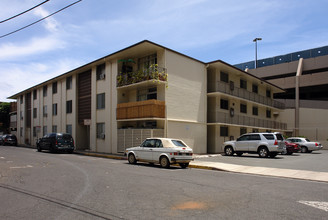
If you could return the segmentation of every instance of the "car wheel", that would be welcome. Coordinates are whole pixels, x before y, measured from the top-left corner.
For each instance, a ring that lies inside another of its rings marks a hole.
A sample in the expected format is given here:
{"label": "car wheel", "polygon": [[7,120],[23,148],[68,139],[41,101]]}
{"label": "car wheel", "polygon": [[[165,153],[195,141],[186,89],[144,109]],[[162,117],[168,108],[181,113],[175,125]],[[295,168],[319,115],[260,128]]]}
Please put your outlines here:
{"label": "car wheel", "polygon": [[179,163],[180,167],[184,169],[185,168],[189,166],[189,163],[180,163],[180,165]]}
{"label": "car wheel", "polygon": [[243,153],[237,153],[237,157],[238,155],[239,157],[243,155]]}
{"label": "car wheel", "polygon": [[309,150],[306,152],[311,153],[312,153],[312,150]]}
{"label": "car wheel", "polygon": [[272,158],[274,158],[278,155],[277,154],[276,152],[272,152],[268,155]]}
{"label": "car wheel", "polygon": [[265,158],[269,156],[269,152],[267,148],[265,147],[261,147],[260,149],[259,147],[258,153],[261,158]]}
{"label": "car wheel", "polygon": [[294,153],[292,152],[288,152],[287,155],[292,155]]}
{"label": "car wheel", "polygon": [[227,146],[225,149],[225,155],[230,156],[232,156],[234,153],[234,151],[232,147],[231,146]]}
{"label": "car wheel", "polygon": [[308,151],[307,147],[303,146],[301,148],[301,152],[303,153],[307,153]]}
{"label": "car wheel", "polygon": [[68,153],[71,154],[72,154],[74,150],[68,150]]}
{"label": "car wheel", "polygon": [[37,151],[40,152],[42,151],[41,147],[39,146],[41,145],[37,145]]}
{"label": "car wheel", "polygon": [[133,153],[130,153],[128,156],[128,162],[131,164],[136,164],[137,162],[137,161]]}
{"label": "car wheel", "polygon": [[170,166],[170,164],[169,160],[166,156],[162,156],[160,159],[160,166],[164,168],[169,168]]}

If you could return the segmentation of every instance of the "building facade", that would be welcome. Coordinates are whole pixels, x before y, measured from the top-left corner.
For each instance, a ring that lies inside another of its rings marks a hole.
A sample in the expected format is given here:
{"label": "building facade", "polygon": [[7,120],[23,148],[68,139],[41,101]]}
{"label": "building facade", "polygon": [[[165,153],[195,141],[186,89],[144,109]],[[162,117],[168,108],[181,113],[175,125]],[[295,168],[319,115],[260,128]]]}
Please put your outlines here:
{"label": "building facade", "polygon": [[284,55],[258,60],[258,68],[254,69],[254,61],[235,65],[239,68],[249,68],[248,72],[282,88],[286,91],[282,93],[276,93],[274,96],[275,100],[285,103],[286,109],[280,114],[279,118],[287,123],[287,136],[304,136],[312,140],[320,141],[326,149],[328,142],[328,46],[315,48],[309,50],[299,51]]}
{"label": "building facade", "polygon": [[[71,133],[74,139],[78,150],[89,150],[97,152],[115,153],[123,153],[125,148],[138,145],[147,137],[166,137],[183,139],[197,153],[213,153],[222,152],[221,146],[224,140],[236,137],[245,132],[268,130],[273,131],[281,131],[285,129],[285,124],[276,117],[284,106],[273,101],[273,94],[284,90],[221,61],[205,63],[146,40],[80,67],[9,97],[17,100],[17,135],[19,144],[26,144],[35,145],[37,139],[50,132],[64,132]],[[221,78],[222,72],[228,75]],[[231,115],[231,108],[235,113]]]}

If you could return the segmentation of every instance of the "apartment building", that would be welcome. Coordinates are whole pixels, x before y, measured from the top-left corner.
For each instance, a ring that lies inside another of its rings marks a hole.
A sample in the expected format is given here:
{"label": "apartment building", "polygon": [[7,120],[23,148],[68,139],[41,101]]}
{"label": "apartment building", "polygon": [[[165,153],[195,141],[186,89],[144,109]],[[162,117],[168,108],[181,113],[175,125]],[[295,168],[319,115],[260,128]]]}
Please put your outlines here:
{"label": "apartment building", "polygon": [[[281,109],[280,105],[276,106],[272,98],[273,93],[282,92],[280,88],[221,61],[206,63],[146,40],[121,50],[18,93],[8,98],[17,99],[17,134],[19,144],[28,144],[35,145],[36,139],[50,132],[69,132],[74,137],[77,149],[82,150],[88,149],[95,152],[118,153],[124,152],[125,148],[138,145],[147,137],[166,137],[183,139],[197,153],[222,152],[221,146],[223,141],[230,138],[239,136],[241,132],[268,130],[285,130],[284,124],[275,117]],[[229,79],[221,79],[221,72],[225,73]],[[231,114],[231,108],[236,114]],[[235,86],[232,90],[231,84]]]}
{"label": "apartment building", "polygon": [[273,94],[283,92],[282,89],[274,85],[221,61],[215,61],[208,64],[208,109],[208,153],[222,152],[221,145],[224,141],[234,140],[239,136],[245,133],[252,132],[263,132],[286,131],[287,127],[285,123],[277,118],[284,107],[284,104],[277,101],[273,100]]}
{"label": "apartment building", "polygon": [[235,66],[241,69],[249,68],[248,72],[284,89],[285,93],[276,93],[274,96],[275,100],[285,103],[286,109],[280,114],[279,118],[287,123],[287,136],[304,136],[312,140],[320,141],[324,146],[328,146],[328,68],[328,46],[310,49],[258,60],[258,68],[254,69],[254,61],[243,63]]}

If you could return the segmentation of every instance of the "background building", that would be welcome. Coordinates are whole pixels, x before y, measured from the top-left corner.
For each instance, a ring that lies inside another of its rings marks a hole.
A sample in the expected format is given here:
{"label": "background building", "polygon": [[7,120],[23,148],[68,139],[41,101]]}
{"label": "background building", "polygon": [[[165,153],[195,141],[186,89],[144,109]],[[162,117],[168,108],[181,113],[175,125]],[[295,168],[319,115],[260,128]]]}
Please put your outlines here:
{"label": "background building", "polygon": [[[118,153],[124,152],[125,148],[138,145],[147,137],[166,137],[183,139],[193,149],[195,153],[222,152],[221,146],[224,140],[239,136],[241,132],[261,130],[284,130],[286,126],[276,117],[283,105],[273,101],[273,93],[284,91],[280,88],[221,61],[205,63],[149,41],[143,41],[80,67],[9,97],[17,100],[17,134],[19,143],[35,145],[37,138],[51,132],[64,132],[71,133],[75,140],[77,149],[81,150],[88,149],[95,152]],[[230,108],[235,108],[235,115],[231,114]],[[226,73],[225,78],[221,78],[222,72]],[[226,100],[223,107],[221,100]],[[232,82],[236,86],[231,89]]]}
{"label": "background building", "polygon": [[320,141],[326,148],[328,144],[328,46],[308,50],[300,51],[284,55],[258,60],[258,68],[254,69],[254,61],[239,64],[235,66],[241,69],[249,68],[248,72],[282,88],[287,92],[283,93],[278,93],[274,95],[275,99],[285,103],[286,109],[278,117],[287,122],[287,129],[290,131],[286,134],[290,136],[297,135],[304,136],[310,139]]}

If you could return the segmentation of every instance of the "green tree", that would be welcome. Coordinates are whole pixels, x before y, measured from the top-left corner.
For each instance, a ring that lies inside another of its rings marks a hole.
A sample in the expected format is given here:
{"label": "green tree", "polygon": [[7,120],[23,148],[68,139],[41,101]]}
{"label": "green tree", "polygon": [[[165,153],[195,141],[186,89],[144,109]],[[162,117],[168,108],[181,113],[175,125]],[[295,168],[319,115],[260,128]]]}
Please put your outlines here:
{"label": "green tree", "polygon": [[5,102],[1,102],[3,103],[0,103],[0,131],[5,132],[3,133],[8,133],[10,122],[10,118],[9,114],[10,110],[10,103]]}

